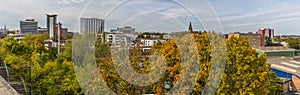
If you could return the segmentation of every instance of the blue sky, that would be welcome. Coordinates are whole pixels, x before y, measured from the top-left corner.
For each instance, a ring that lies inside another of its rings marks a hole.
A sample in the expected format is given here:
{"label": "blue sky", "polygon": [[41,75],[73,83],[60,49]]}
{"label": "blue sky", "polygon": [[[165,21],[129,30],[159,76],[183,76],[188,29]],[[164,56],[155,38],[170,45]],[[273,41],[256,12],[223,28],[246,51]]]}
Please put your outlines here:
{"label": "blue sky", "polygon": [[[0,6],[0,27],[6,26],[10,29],[19,29],[19,21],[28,18],[32,18],[36,19],[41,27],[45,27],[45,14],[58,14],[58,20],[63,23],[63,27],[68,27],[70,31],[77,31],[77,20],[81,17],[89,17],[106,18],[105,30],[108,31],[113,28],[125,26],[132,26],[138,31],[168,32],[177,31],[183,31],[187,28],[189,21],[193,21],[193,26],[195,30],[211,30],[222,31],[222,27],[224,33],[240,31],[238,32],[254,32],[261,28],[275,28],[275,35],[286,34],[293,34],[300,35],[300,32],[298,28],[300,25],[300,0],[208,0],[208,4],[206,0],[142,0],[72,0],[2,0]],[[219,28],[219,24],[223,26]],[[119,3],[124,2],[123,5]]]}

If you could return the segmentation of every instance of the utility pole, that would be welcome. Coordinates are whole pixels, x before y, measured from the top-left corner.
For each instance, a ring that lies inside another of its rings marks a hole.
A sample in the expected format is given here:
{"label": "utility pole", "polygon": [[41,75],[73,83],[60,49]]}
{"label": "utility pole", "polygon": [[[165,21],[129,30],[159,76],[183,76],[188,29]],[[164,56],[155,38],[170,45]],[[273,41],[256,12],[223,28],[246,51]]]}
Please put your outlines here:
{"label": "utility pole", "polygon": [[58,34],[57,32],[58,36],[58,55],[60,52],[60,39],[61,27],[61,23],[59,21],[58,26]]}

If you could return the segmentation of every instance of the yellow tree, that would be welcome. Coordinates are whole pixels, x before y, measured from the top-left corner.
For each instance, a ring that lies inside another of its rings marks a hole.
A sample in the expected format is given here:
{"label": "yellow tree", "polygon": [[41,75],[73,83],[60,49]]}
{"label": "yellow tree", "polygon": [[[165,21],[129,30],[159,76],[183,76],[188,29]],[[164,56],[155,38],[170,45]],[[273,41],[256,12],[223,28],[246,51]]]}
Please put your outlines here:
{"label": "yellow tree", "polygon": [[264,95],[268,94],[272,95],[276,94],[280,94],[281,89],[280,88],[277,84],[279,81],[274,74],[269,71],[269,69],[270,65],[266,63],[266,57],[263,55],[259,55],[250,45],[245,38],[232,38],[227,41],[226,62],[227,62],[226,67],[225,73],[223,76],[222,82],[218,90],[217,94],[226,95],[226,94],[243,95],[255,94],[256,95]]}

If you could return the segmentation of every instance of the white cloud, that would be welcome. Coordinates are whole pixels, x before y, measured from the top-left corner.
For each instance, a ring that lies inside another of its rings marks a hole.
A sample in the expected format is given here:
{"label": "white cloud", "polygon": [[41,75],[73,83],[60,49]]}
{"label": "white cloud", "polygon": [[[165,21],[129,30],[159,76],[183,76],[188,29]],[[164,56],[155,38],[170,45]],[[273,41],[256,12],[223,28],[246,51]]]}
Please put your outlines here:
{"label": "white cloud", "polygon": [[285,12],[286,13],[274,16],[274,19],[279,18],[283,18],[296,17],[300,17],[300,11],[299,13],[300,10],[297,11]]}
{"label": "white cloud", "polygon": [[264,22],[263,24],[273,24],[284,23],[288,22],[287,23],[290,21],[299,21],[300,23],[300,17],[293,17],[289,18],[286,18],[273,20],[268,22]]}
{"label": "white cloud", "polygon": [[[298,1],[289,1],[271,0],[273,1],[265,0],[254,0],[238,1],[230,0],[228,1],[212,1],[215,2],[215,8],[218,13],[218,14],[222,14],[220,17],[224,27],[225,31],[229,32],[232,31],[240,30],[240,32],[256,31],[258,28],[265,27],[271,27],[279,31],[275,31],[275,33],[280,33],[296,34],[295,30],[293,30],[295,25],[291,25],[291,24],[295,24],[299,20],[298,24],[300,24],[299,18],[300,14],[299,12],[300,6],[298,6],[300,2]],[[249,2],[247,3],[242,3],[244,2]],[[290,22],[294,22],[295,23],[290,23]]]}
{"label": "white cloud", "polygon": [[[39,21],[40,26],[45,26],[45,18],[44,14],[49,13],[53,13],[58,14],[58,19],[63,23],[65,27],[69,27],[72,32],[79,17],[90,17],[105,18],[107,15],[106,22],[106,31],[123,25],[123,23],[128,24],[137,25],[136,29],[143,30],[151,30],[154,25],[149,26],[149,22],[160,24],[160,28],[172,31],[176,30],[180,31],[185,29],[189,21],[192,21],[195,29],[203,29],[201,23],[206,25],[205,27],[209,29],[216,29],[221,30],[221,27],[214,27],[219,25],[217,16],[213,15],[214,11],[210,9],[211,5],[207,5],[207,0],[177,0],[180,2],[165,0],[20,0],[16,1],[12,0],[2,0],[0,6],[0,26],[6,24],[9,28],[18,29],[19,27],[19,21],[28,18],[34,18]],[[291,25],[279,26],[283,24],[289,24],[292,20],[296,24],[299,20],[300,15],[299,8],[300,10],[299,1],[282,1],[278,0],[272,1],[261,0],[247,1],[239,1],[231,0],[225,1],[209,0],[215,9],[217,14],[221,14],[220,18],[224,27],[225,31],[238,30],[243,30],[248,31],[255,30],[259,27],[278,26],[273,28],[277,30],[287,30],[292,31],[296,25]],[[115,7],[122,2],[126,2],[125,4]],[[200,18],[198,19],[192,14],[197,14]],[[180,23],[184,23],[183,27]],[[108,15],[109,11],[112,14]],[[200,19],[202,22],[197,21]],[[152,15],[148,14],[152,12]],[[282,29],[276,29],[277,27]],[[250,3],[243,3],[248,2]]]}
{"label": "white cloud", "polygon": [[60,4],[64,4],[68,5],[74,3],[80,3],[84,1],[85,0],[61,0],[57,2]]}
{"label": "white cloud", "polygon": [[235,27],[233,28],[239,27],[243,27],[253,25],[257,24],[255,23],[242,23],[240,24],[229,24],[226,26],[231,27]]}

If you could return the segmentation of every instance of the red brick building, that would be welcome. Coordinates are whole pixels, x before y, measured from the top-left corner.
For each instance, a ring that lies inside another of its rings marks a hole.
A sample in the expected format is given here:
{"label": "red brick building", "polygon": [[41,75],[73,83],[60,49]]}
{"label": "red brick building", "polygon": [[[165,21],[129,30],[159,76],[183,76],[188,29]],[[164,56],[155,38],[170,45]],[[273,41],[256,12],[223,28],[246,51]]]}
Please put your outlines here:
{"label": "red brick building", "polygon": [[258,30],[258,32],[261,36],[261,46],[264,46],[265,45],[265,41],[267,40],[265,40],[267,36],[268,37],[272,39],[274,36],[274,29],[266,28],[262,28]]}
{"label": "red brick building", "polygon": [[[67,35],[68,29],[66,28],[62,28],[61,26],[63,25],[60,25],[60,29],[61,30],[60,35],[61,40],[67,40],[68,36]],[[56,24],[55,29],[54,39],[58,39],[58,27],[59,25],[57,25]],[[59,22],[59,24],[60,24],[60,23]]]}

